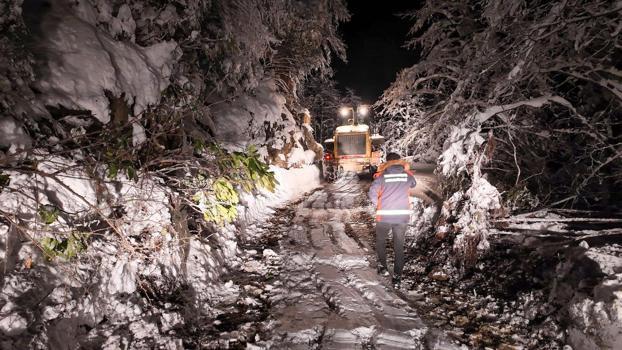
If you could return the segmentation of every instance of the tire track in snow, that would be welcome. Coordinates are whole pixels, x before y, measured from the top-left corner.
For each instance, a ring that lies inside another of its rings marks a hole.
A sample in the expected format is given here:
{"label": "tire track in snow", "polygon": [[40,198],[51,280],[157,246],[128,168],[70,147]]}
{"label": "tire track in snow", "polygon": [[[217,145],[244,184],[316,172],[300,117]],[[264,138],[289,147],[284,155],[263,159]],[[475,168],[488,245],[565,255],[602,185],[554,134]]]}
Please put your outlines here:
{"label": "tire track in snow", "polygon": [[346,223],[345,226],[345,232],[348,236],[349,237],[355,241],[360,248],[366,251],[367,251],[367,248],[360,238],[358,234],[356,234],[356,230],[354,230],[353,225],[350,223]]}
{"label": "tire track in snow", "polygon": [[451,349],[457,347],[435,336],[431,339],[430,330],[421,320],[416,313],[398,293],[388,286],[388,279],[377,275],[370,246],[365,242],[373,242],[373,227],[366,212],[363,185],[355,178],[341,178],[337,182],[311,194],[303,201],[290,207],[295,217],[281,221],[276,229],[287,233],[280,245],[283,263],[279,278],[284,281],[283,286],[273,298],[273,316],[276,321],[271,344],[266,348],[277,349]]}

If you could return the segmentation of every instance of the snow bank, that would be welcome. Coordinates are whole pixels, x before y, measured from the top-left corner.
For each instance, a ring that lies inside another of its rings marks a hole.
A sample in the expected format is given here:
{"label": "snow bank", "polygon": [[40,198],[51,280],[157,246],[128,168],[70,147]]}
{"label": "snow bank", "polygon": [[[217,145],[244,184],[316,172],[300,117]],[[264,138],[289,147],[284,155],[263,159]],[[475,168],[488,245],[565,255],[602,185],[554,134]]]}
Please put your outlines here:
{"label": "snow bank", "polygon": [[[241,236],[240,229],[254,227],[275,208],[319,186],[319,170],[313,165],[288,169],[272,167],[279,182],[275,193],[264,191],[257,195],[245,194],[239,222],[219,229],[208,237],[187,234],[177,226],[169,202],[172,193],[159,179],[142,176],[137,183],[119,175],[119,180],[98,182],[74,161],[55,156],[45,155],[32,172],[6,171],[12,182],[0,192],[0,211],[14,213],[16,222],[32,240],[14,244],[19,234],[14,227],[0,223],[2,242],[1,254],[6,267],[5,282],[0,289],[0,331],[5,335],[1,348],[27,348],[33,345],[56,348],[66,343],[74,347],[91,346],[104,349],[114,349],[128,345],[132,348],[181,348],[174,329],[189,322],[188,316],[204,315],[212,318],[219,312],[213,305],[238,294],[231,284],[220,281],[221,274],[240,263],[237,243]],[[45,237],[62,237],[82,227],[95,230],[86,250],[70,264],[58,258],[48,262],[34,243]],[[152,301],[182,292],[192,312],[181,312],[177,304],[161,305]],[[49,224],[42,224],[38,211],[42,206],[59,209],[58,218]],[[42,325],[27,335],[23,335],[33,323]],[[177,291],[181,282],[187,292]]]}
{"label": "snow bank", "polygon": [[307,165],[301,168],[284,169],[272,166],[271,170],[275,172],[275,176],[279,184],[274,194],[265,190],[256,195],[244,193],[241,197],[241,202],[245,205],[240,212],[244,222],[255,222],[261,220],[273,212],[273,209],[280,206],[289,201],[297,200],[303,194],[310,191],[320,186],[320,175],[318,167],[314,165]]}
{"label": "snow bank", "polygon": [[177,44],[172,41],[164,41],[149,47],[141,47],[130,42],[118,42],[106,32],[96,27],[97,17],[95,10],[88,1],[79,1],[76,8],[70,6],[64,7],[57,3],[53,4],[49,13],[44,16],[42,26],[45,36],[41,43],[41,49],[46,60],[37,86],[46,105],[55,106],[60,105],[70,109],[89,110],[101,123],[107,123],[110,119],[109,101],[104,91],[109,91],[115,97],[124,96],[133,115],[139,115],[149,106],[159,103],[161,92],[168,87],[173,64],[178,59]]}

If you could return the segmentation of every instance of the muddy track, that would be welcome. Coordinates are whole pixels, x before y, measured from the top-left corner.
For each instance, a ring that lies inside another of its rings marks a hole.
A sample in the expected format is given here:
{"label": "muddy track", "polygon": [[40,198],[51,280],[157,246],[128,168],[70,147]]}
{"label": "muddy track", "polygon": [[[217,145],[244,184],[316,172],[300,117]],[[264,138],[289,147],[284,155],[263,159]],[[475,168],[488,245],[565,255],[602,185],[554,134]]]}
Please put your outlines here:
{"label": "muddy track", "polygon": [[374,226],[366,197],[369,182],[352,177],[341,179],[318,189],[296,202],[277,210],[270,220],[258,226],[255,238],[242,240],[239,245],[242,252],[242,262],[239,269],[225,276],[240,292],[237,296],[215,307],[222,311],[213,322],[206,322],[196,329],[197,344],[187,344],[191,348],[221,349],[244,349],[251,343],[257,349],[452,349],[457,347],[449,338],[423,322],[404,294],[390,287],[390,279],[376,274]]}
{"label": "muddy track", "polygon": [[354,178],[343,178],[309,195],[301,202],[290,206],[282,213],[286,220],[273,220],[275,225],[272,229],[284,233],[278,248],[281,264],[279,271],[280,287],[273,290],[270,298],[271,314],[276,326],[271,332],[270,349],[452,349],[454,345],[440,336],[423,323],[415,310],[390,287],[388,278],[377,275],[373,255],[373,224],[369,215],[365,195],[365,184]]}

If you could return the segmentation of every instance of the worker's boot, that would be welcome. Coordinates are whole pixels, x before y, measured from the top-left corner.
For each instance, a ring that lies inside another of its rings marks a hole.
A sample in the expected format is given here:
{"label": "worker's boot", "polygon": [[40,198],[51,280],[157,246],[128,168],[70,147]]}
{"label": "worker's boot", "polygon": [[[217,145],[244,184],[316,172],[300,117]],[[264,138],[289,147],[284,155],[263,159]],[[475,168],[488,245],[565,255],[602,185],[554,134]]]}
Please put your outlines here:
{"label": "worker's boot", "polygon": [[392,279],[392,281],[394,289],[400,289],[401,287],[401,276],[394,276]]}
{"label": "worker's boot", "polygon": [[389,276],[389,273],[387,269],[384,265],[380,264],[378,264],[377,267],[377,271],[379,275],[384,276]]}

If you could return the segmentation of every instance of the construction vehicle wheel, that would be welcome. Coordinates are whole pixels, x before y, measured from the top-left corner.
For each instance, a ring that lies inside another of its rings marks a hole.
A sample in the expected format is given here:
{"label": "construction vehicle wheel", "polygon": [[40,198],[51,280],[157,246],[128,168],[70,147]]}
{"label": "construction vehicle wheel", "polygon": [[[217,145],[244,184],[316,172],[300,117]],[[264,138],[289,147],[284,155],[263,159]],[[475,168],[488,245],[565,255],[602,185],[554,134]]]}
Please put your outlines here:
{"label": "construction vehicle wheel", "polygon": [[326,182],[334,182],[336,179],[336,172],[334,167],[332,166],[328,166],[323,169],[323,177]]}

